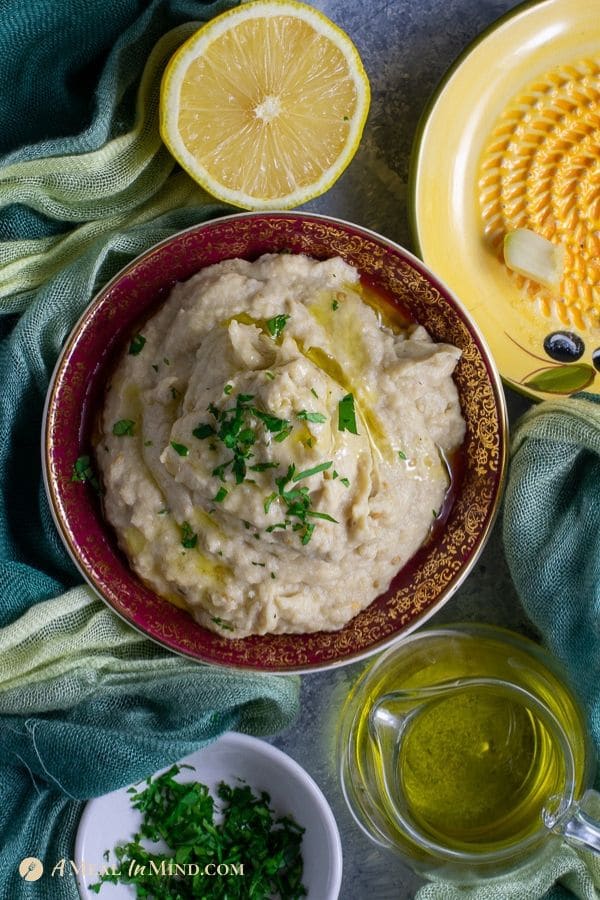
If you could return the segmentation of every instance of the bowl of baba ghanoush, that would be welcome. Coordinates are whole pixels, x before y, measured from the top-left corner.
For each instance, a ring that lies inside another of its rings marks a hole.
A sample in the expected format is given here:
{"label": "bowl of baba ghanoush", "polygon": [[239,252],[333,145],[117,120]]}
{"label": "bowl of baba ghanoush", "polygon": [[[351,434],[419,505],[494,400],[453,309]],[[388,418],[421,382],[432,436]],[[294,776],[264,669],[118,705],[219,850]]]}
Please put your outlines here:
{"label": "bowl of baba ghanoush", "polygon": [[206,663],[271,672],[305,672],[354,662],[388,646],[423,623],[451,597],[473,567],[489,535],[500,499],[507,454],[506,409],[498,375],[482,337],[459,301],[418,259],[391,241],[359,226],[312,213],[241,213],[206,222],[171,237],[131,262],[97,294],[68,338],[50,384],[44,420],[43,461],[48,498],[59,533],[84,578],[118,615],[161,645]]}

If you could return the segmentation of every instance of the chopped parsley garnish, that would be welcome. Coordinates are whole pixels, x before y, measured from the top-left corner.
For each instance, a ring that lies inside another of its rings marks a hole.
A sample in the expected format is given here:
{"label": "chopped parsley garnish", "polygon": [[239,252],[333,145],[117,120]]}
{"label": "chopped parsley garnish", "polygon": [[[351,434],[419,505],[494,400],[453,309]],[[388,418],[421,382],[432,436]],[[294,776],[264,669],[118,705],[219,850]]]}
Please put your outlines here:
{"label": "chopped parsley garnish", "polygon": [[100,485],[93,468],[90,456],[86,455],[82,455],[73,463],[71,482],[88,482],[95,491],[100,492]]}
{"label": "chopped parsley garnish", "polygon": [[[232,786],[220,781],[213,797],[207,786],[197,781],[182,782],[175,779],[183,767],[176,765],[161,775],[147,779],[143,787],[130,789],[132,806],[141,814],[142,823],[130,841],[115,846],[116,865],[102,872],[91,889],[98,894],[103,883],[132,885],[136,896],[164,900],[183,900],[210,896],[211,900],[267,900],[275,896],[291,900],[300,900],[308,894],[302,882],[303,864],[301,846],[304,829],[290,816],[277,817],[271,808],[269,794],[263,791],[255,793],[249,785],[242,783]],[[231,865],[231,874],[207,879],[204,871],[215,870],[220,863]],[[211,619],[219,628],[234,631],[230,624],[215,616]],[[154,843],[161,840],[168,850],[148,849],[144,842]],[[178,866],[185,876],[178,874]]]}
{"label": "chopped parsley garnish", "polygon": [[181,543],[184,548],[188,549],[192,549],[196,547],[198,539],[197,535],[187,521],[184,521],[181,526]]}
{"label": "chopped parsley garnish", "polygon": [[170,445],[177,454],[181,457],[187,457],[189,454],[189,448],[185,445],[172,441],[171,440]]}
{"label": "chopped parsley garnish", "polygon": [[260,567],[265,567],[266,564],[263,562],[252,561],[252,565]]}
{"label": "chopped parsley garnish", "polygon": [[129,348],[128,353],[131,355],[138,355],[143,348],[146,342],[146,338],[142,334],[138,333],[132,337]]}
{"label": "chopped parsley garnish", "polygon": [[312,393],[314,397],[318,399],[318,395],[315,389],[313,388],[311,388],[311,393]]}
{"label": "chopped parsley garnish", "polygon": [[327,470],[333,465],[332,461],[328,461],[323,463],[309,469],[302,471],[298,473],[294,473],[291,480],[295,482]]}
{"label": "chopped parsley garnish", "polygon": [[356,419],[353,394],[349,393],[340,400],[338,406],[338,430],[342,432],[346,430],[354,434],[358,434],[356,423]]}
{"label": "chopped parsley garnish", "polygon": [[225,395],[229,395],[232,393],[233,389],[233,385],[231,384],[226,384],[224,388],[223,392]]}
{"label": "chopped parsley garnish", "polygon": [[289,315],[281,314],[267,320],[266,325],[269,332],[274,338],[278,338],[283,331],[290,316]]}
{"label": "chopped parsley garnish", "polygon": [[149,439],[144,441],[144,446],[151,446],[153,445],[153,441]]}
{"label": "chopped parsley garnish", "polygon": [[275,376],[275,375],[273,372],[269,371],[265,371],[264,373],[266,377],[270,379],[270,380],[274,380]]}
{"label": "chopped parsley garnish", "polygon": [[432,512],[433,518],[437,518],[438,516],[438,511],[434,509],[432,509]]}
{"label": "chopped parsley garnish", "polygon": [[339,524],[338,520],[337,520],[328,514],[317,511],[310,510],[307,512],[307,516],[318,518],[335,523],[335,524]]}
{"label": "chopped parsley garnish", "polygon": [[305,410],[302,410],[298,412],[297,411],[296,415],[298,419],[302,419],[314,423],[322,423],[326,422],[327,418],[324,414],[317,412],[313,412]]}
{"label": "chopped parsley garnish", "polygon": [[407,458],[406,454],[401,450],[398,450],[398,456],[400,460],[406,460]]}
{"label": "chopped parsley garnish", "polygon": [[260,463],[253,465],[247,467],[251,471],[261,472],[267,470],[271,468],[278,468],[279,463],[275,462],[263,462],[265,463]]}
{"label": "chopped parsley garnish", "polygon": [[265,514],[268,514],[270,508],[274,500],[277,498],[278,494],[273,492],[266,498],[263,505]]}
{"label": "chopped parsley garnish", "polygon": [[170,390],[171,396],[174,400],[178,399],[180,395],[180,392],[173,386],[171,386]]}
{"label": "chopped parsley garnish", "polygon": [[135,432],[135,420],[123,419],[114,423],[112,431],[113,435],[120,436],[133,436]]}
{"label": "chopped parsley garnish", "polygon": [[259,410],[252,406],[252,412],[257,418],[261,420],[269,432],[274,433],[278,433],[290,425],[287,420],[279,418]]}
{"label": "chopped parsley garnish", "polygon": [[164,364],[170,366],[170,360],[168,358],[164,357],[163,360]]}
{"label": "chopped parsley garnish", "polygon": [[163,515],[168,513],[169,511],[170,510],[166,507],[164,507],[157,511],[158,516],[159,515]]}
{"label": "chopped parsley garnish", "polygon": [[192,431],[193,436],[199,439],[204,439],[209,437],[215,434],[215,430],[212,425],[206,423],[202,423]]}
{"label": "chopped parsley garnish", "polygon": [[283,522],[277,523],[267,527],[266,530],[267,533],[271,533],[277,529],[281,529],[285,530],[290,522]]}
{"label": "chopped parsley garnish", "polygon": [[350,482],[348,478],[344,477],[343,476],[340,480],[341,483],[345,485],[344,486],[348,488],[350,486]]}
{"label": "chopped parsley garnish", "polygon": [[[278,490],[278,496],[286,505],[286,516],[299,520],[292,525],[292,530],[300,532],[300,537],[302,544],[307,544],[310,540],[314,531],[315,525],[307,521],[308,517],[319,518],[338,523],[335,519],[327,514],[311,509],[311,501],[308,486],[287,488],[289,484],[295,484],[300,480],[327,469],[331,466],[333,462],[329,461],[296,474],[294,463],[290,464],[286,474],[275,479]],[[266,531],[271,532],[277,528],[286,528],[290,522],[286,517],[285,522],[276,524],[268,527]],[[266,499],[271,502],[275,497]]]}
{"label": "chopped parsley garnish", "polygon": [[225,630],[233,631],[234,629],[232,625],[224,620],[217,616],[213,616],[210,621],[212,621],[221,628]]}
{"label": "chopped parsley garnish", "polygon": [[[254,395],[238,394],[233,405],[221,410],[211,402],[207,408],[215,423],[200,423],[193,431],[194,436],[200,439],[211,437],[218,439],[233,455],[212,469],[212,476],[224,482],[213,499],[216,503],[222,502],[228,494],[227,474],[230,470],[236,484],[257,483],[247,476],[252,472],[263,472],[280,467],[276,461],[252,462],[253,448],[258,440],[257,427],[262,426],[267,436],[272,435],[274,441],[280,442],[286,439],[293,430],[289,421],[258,408],[253,403]],[[327,470],[334,464],[329,460],[297,473],[294,465],[289,466],[286,474],[274,479],[277,490],[268,495],[263,502],[264,511],[266,516],[275,501],[284,502],[286,521],[268,526],[266,531],[270,533],[277,528],[286,529],[290,524],[294,530],[299,531],[302,542],[307,543],[312,536],[315,525],[307,520],[312,517],[337,522],[334,518],[311,508],[311,502],[308,486],[296,487],[297,482]],[[325,421],[325,416],[303,410],[297,416],[311,421]],[[250,523],[244,522],[244,526],[250,529]],[[298,520],[292,525],[292,519]]]}
{"label": "chopped parsley garnish", "polygon": [[271,572],[270,575],[270,576],[274,581],[277,577],[277,576],[275,572]]}
{"label": "chopped parsley garnish", "polygon": [[334,299],[331,307],[333,311],[336,311],[339,307],[339,303],[337,299]]}
{"label": "chopped parsley garnish", "polygon": [[315,525],[310,523],[306,525],[301,537],[301,542],[304,546],[309,542],[312,537],[314,531]]}
{"label": "chopped parsley garnish", "polygon": [[159,366],[156,364],[152,364],[152,367],[155,372],[158,372],[159,370]]}

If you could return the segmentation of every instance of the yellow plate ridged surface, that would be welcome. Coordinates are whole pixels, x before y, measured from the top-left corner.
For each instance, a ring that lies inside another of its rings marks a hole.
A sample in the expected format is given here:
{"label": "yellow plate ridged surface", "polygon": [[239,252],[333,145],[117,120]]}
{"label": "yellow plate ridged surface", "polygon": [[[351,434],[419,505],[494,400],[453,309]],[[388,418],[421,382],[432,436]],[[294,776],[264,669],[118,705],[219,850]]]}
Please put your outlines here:
{"label": "yellow plate ridged surface", "polygon": [[248,209],[290,208],[326,191],[348,165],[358,147],[370,101],[369,83],[357,51],[347,35],[313,8],[287,0],[258,0],[223,14],[202,27],[179,49],[166,68],[161,91],[160,127],[164,142],[183,168],[211,194],[227,202]]}
{"label": "yellow plate ridged surface", "polygon": [[515,275],[517,285],[539,303],[540,312],[546,316],[555,315],[562,324],[580,329],[600,328],[600,53],[551,70],[533,81],[506,106],[493,131],[482,158],[479,182],[480,199],[485,235],[501,260],[504,235],[517,228],[528,228],[565,248],[565,268],[559,291],[552,291],[531,280]]}

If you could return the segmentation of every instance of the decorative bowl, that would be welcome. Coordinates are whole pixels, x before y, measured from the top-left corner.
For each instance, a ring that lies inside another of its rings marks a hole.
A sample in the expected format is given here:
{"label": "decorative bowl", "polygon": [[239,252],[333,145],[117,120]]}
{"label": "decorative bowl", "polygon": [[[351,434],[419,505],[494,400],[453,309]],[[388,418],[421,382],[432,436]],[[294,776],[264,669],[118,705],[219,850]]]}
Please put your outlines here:
{"label": "decorative bowl", "polygon": [[[59,533],[81,574],[105,602],[127,622],[167,648],[206,663],[267,672],[305,672],[348,664],[382,650],[423,623],[450,598],[472,569],[491,530],[500,499],[507,453],[506,403],[496,369],[482,337],[459,301],[417,258],[384,237],[352,224],[311,213],[242,213],[213,220],[174,235],[131,262],[97,294],[73,330],[56,365],[47,396],[43,430],[43,464],[47,494]],[[89,485],[73,482],[73,464],[82,455],[90,454],[93,422],[109,372],[137,323],[159,304],[173,285],[209,265],[234,256],[253,260],[265,252],[303,253],[319,259],[340,255],[415,320],[427,328],[434,340],[452,343],[463,351],[454,376],[468,430],[456,465],[454,501],[439,520],[429,540],[394,578],[388,590],[338,632],[253,636],[232,641],[199,626],[188,613],[156,595],[137,578],[117,544],[116,536],[103,516],[98,496]]]}

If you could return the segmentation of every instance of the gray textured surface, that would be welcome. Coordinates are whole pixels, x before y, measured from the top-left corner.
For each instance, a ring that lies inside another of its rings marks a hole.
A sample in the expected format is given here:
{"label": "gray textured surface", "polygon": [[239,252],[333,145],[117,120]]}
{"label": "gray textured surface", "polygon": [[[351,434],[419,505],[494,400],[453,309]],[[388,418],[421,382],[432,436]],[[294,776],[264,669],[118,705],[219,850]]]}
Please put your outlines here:
{"label": "gray textured surface", "polygon": [[[376,0],[371,4],[354,0],[321,0],[312,3],[348,32],[358,47],[371,82],[372,104],[361,146],[349,168],[328,193],[306,205],[306,209],[343,218],[371,228],[411,249],[407,218],[407,179],[411,146],[417,125],[429,97],[444,72],[477,34],[518,3],[502,0]],[[294,727],[271,741],[301,763],[316,780],[332,806],[341,833],[344,857],[344,874],[339,900],[410,900],[421,882],[391,852],[383,851],[364,836],[347,811],[339,785],[335,744],[338,715],[345,696],[365,664],[357,664],[333,671],[302,677],[302,714]],[[498,523],[475,569],[453,599],[431,620],[431,624],[472,620],[496,623],[530,633],[505,566]],[[528,402],[508,391],[509,414],[512,422],[528,407]]]}

